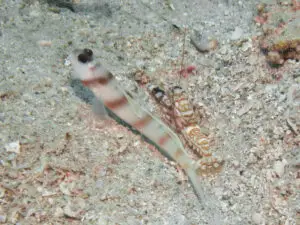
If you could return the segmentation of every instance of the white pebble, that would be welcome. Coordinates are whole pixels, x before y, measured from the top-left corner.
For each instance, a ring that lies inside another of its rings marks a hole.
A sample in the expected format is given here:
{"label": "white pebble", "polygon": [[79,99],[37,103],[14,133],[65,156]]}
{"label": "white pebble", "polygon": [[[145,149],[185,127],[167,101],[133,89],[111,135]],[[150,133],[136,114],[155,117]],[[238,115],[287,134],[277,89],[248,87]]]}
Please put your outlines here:
{"label": "white pebble", "polygon": [[232,162],[232,163],[234,167],[235,168],[239,168],[240,164],[239,161],[235,160]]}
{"label": "white pebble", "polygon": [[71,64],[71,56],[68,56],[64,61],[64,65],[66,66],[70,66]]}
{"label": "white pebble", "polygon": [[136,62],[136,66],[139,68],[143,68],[145,65],[145,61],[143,60],[137,60]]}
{"label": "white pebble", "polygon": [[48,200],[49,204],[53,205],[54,201],[54,199],[53,198],[49,198]]}
{"label": "white pebble", "polygon": [[237,27],[236,27],[231,36],[231,40],[236,40],[240,39],[243,33],[243,30],[241,28]]}
{"label": "white pebble", "polygon": [[7,221],[7,217],[4,213],[3,215],[1,214],[0,214],[0,223],[5,223]]}
{"label": "white pebble", "polygon": [[15,141],[17,142],[12,142],[8,144],[5,145],[5,148],[7,152],[12,152],[18,154],[20,153],[20,145],[19,141]]}
{"label": "white pebble", "polygon": [[285,164],[283,162],[279,161],[275,161],[274,166],[273,164],[273,168],[277,175],[280,177],[284,174]]}
{"label": "white pebble", "polygon": [[198,51],[203,52],[209,51],[210,50],[209,45],[209,41],[207,37],[208,36],[201,35],[197,33],[197,35],[194,35],[191,40],[192,44],[196,47]]}
{"label": "white pebble", "polygon": [[259,224],[259,225],[263,224],[263,219],[262,215],[258,213],[254,213],[252,216],[252,220],[255,224]]}
{"label": "white pebble", "polygon": [[38,40],[38,45],[45,47],[45,46],[48,47],[52,45],[52,42],[47,40],[40,40],[39,42]]}
{"label": "white pebble", "polygon": [[54,217],[63,217],[64,215],[64,211],[61,207],[57,207],[54,213]]}

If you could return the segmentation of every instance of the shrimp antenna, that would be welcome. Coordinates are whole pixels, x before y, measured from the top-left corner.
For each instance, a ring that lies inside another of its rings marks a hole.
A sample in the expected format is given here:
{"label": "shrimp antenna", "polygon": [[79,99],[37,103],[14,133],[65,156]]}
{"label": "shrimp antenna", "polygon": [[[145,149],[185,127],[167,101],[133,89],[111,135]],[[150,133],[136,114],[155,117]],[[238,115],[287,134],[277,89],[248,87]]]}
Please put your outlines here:
{"label": "shrimp antenna", "polygon": [[187,31],[187,27],[185,25],[184,30],[184,36],[182,49],[182,53],[180,67],[179,78],[178,85],[180,85],[181,81],[182,74],[184,71],[184,61],[185,49],[186,35]]}

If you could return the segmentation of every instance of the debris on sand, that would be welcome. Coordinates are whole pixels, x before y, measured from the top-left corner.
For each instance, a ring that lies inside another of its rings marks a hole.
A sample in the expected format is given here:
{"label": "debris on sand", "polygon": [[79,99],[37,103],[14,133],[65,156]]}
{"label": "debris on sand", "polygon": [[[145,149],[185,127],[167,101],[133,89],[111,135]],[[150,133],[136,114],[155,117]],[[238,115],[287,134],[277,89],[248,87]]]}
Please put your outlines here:
{"label": "debris on sand", "polygon": [[291,1],[291,3],[284,4],[281,2],[270,1],[272,2],[265,4],[261,3],[257,5],[257,11],[258,15],[254,19],[257,24],[262,28],[263,34],[260,38],[260,46],[263,51],[266,52],[266,58],[270,65],[275,66],[283,65],[286,60],[291,59],[296,60],[300,60],[300,13],[297,1]]}

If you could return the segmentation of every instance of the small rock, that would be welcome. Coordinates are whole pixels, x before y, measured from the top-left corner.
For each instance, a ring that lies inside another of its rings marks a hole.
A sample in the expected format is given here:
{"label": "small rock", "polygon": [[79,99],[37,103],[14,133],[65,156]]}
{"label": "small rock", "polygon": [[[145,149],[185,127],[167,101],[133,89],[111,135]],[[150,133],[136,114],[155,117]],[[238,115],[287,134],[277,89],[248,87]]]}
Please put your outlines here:
{"label": "small rock", "polygon": [[228,51],[228,50],[227,46],[223,46],[220,50],[220,54],[225,55],[227,55]]}
{"label": "small rock", "polygon": [[71,64],[71,55],[69,56],[66,58],[65,57],[64,64],[66,66],[70,66]]}
{"label": "small rock", "polygon": [[252,48],[252,44],[251,41],[248,41],[244,43],[242,47],[242,51],[245,52]]}
{"label": "small rock", "polygon": [[263,220],[263,218],[261,214],[257,213],[253,213],[252,218],[252,220],[254,223],[259,225],[264,223]]}
{"label": "small rock", "polygon": [[63,211],[66,216],[73,218],[79,218],[79,214],[78,211],[73,211],[73,210],[70,205],[67,205],[64,209],[64,211]]}
{"label": "small rock", "polygon": [[12,142],[8,144],[5,145],[5,148],[7,152],[12,152],[18,154],[20,153],[20,145],[19,141],[15,141],[17,142]]}
{"label": "small rock", "polygon": [[240,165],[239,161],[235,160],[231,163],[233,164],[234,168],[238,168]]}
{"label": "small rock", "polygon": [[125,134],[119,133],[116,134],[116,135],[118,139],[123,139],[124,135]]}
{"label": "small rock", "polygon": [[195,33],[195,35],[191,37],[191,43],[195,46],[198,51],[203,52],[209,51],[209,42],[207,38],[208,37],[205,37],[199,34],[200,33]]}
{"label": "small rock", "polygon": [[52,41],[46,40],[40,40],[39,42],[38,40],[38,45],[44,47],[50,47],[52,45]]}
{"label": "small rock", "polygon": [[209,41],[209,50],[215,50],[218,46],[218,41],[215,39],[213,39]]}
{"label": "small rock", "polygon": [[275,161],[274,166],[273,164],[273,168],[277,175],[280,177],[284,174],[285,164],[283,162],[279,161]]}
{"label": "small rock", "polygon": [[255,164],[257,161],[257,157],[254,155],[256,154],[250,153],[250,155],[249,155],[247,163],[250,164]]}
{"label": "small rock", "polygon": [[61,207],[57,207],[54,213],[54,217],[63,217],[64,215],[64,211]]}
{"label": "small rock", "polygon": [[236,27],[231,36],[231,40],[239,40],[237,39],[241,38],[242,34],[243,34],[243,30],[241,29],[242,28]]}
{"label": "small rock", "polygon": [[136,63],[137,68],[140,68],[141,69],[145,67],[145,61],[143,60],[137,60]]}
{"label": "small rock", "polygon": [[50,205],[53,205],[54,203],[54,199],[53,198],[49,198],[48,201]]}
{"label": "small rock", "polygon": [[72,218],[80,219],[81,217],[81,213],[82,211],[85,207],[85,201],[83,199],[77,198],[79,199],[74,199],[67,204],[64,208],[63,210],[64,214],[65,215]]}
{"label": "small rock", "polygon": [[68,94],[69,91],[67,87],[61,87],[60,90],[61,93],[65,95]]}
{"label": "small rock", "polygon": [[192,37],[191,38],[191,42],[195,47],[198,51],[203,52],[205,52],[216,49],[218,45],[218,41],[214,39],[210,40],[209,39],[206,35],[201,35],[199,32],[195,31]]}
{"label": "small rock", "polygon": [[5,223],[7,220],[7,216],[5,215],[0,215],[0,223]]}
{"label": "small rock", "polygon": [[229,10],[225,9],[224,11],[224,15],[227,16],[230,14]]}

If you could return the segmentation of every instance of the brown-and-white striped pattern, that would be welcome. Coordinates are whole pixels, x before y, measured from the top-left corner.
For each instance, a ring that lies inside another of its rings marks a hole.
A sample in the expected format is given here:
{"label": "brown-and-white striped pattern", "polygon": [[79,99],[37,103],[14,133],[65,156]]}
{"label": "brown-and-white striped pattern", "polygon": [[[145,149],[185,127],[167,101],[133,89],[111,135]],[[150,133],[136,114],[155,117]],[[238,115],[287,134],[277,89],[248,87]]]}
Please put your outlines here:
{"label": "brown-and-white striped pattern", "polygon": [[195,161],[192,160],[185,151],[181,142],[177,135],[166,125],[160,120],[144,109],[142,111],[138,116],[129,102],[129,97],[125,93],[111,73],[101,66],[100,64],[96,65],[93,64],[92,56],[87,54],[86,52],[92,52],[85,49],[86,50],[75,50],[72,56],[72,64],[76,73],[76,77],[80,79],[83,85],[92,90],[95,96],[103,102],[105,106],[121,119],[133,127],[156,144],[162,152],[163,154],[168,156],[175,161],[185,170],[191,181],[198,197],[201,195],[201,188],[199,175],[195,166]]}
{"label": "brown-and-white striped pattern", "polygon": [[[224,161],[213,157],[212,153],[209,146],[209,140],[207,136],[202,133],[197,120],[194,112],[193,107],[183,89],[177,86],[174,87],[169,95],[170,97],[166,95],[164,91],[157,87],[149,83],[148,88],[149,90],[156,100],[163,106],[171,111],[169,114],[174,116],[173,120],[175,120],[176,127],[178,131],[179,130],[188,146],[193,150],[196,154],[200,158],[197,163],[199,167],[198,170],[198,174],[208,175],[220,172],[223,166]],[[171,106],[165,104],[165,102],[171,102]]]}

